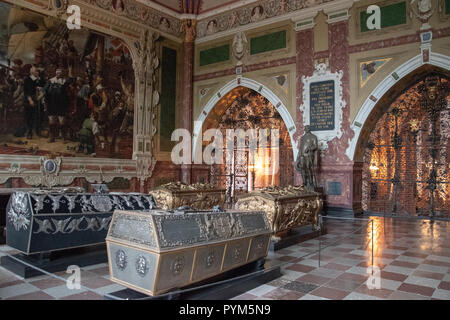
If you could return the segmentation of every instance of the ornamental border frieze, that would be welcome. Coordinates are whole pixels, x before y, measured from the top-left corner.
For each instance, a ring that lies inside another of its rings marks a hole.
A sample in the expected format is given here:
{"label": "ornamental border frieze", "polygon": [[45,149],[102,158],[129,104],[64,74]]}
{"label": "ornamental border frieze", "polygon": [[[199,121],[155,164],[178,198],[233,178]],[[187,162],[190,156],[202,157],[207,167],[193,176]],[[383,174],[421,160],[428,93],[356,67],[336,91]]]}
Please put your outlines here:
{"label": "ornamental border frieze", "polygon": [[[124,167],[132,168],[136,168],[136,161],[132,160],[99,159],[69,158],[64,157],[60,158],[50,159],[44,156],[39,157],[37,156],[19,156],[0,155],[0,166],[5,168],[0,169],[0,184],[4,184],[11,178],[22,178],[27,185],[34,186],[43,186],[51,188],[57,186],[66,186],[72,184],[76,178],[84,178],[90,183],[102,182],[107,183],[111,182],[116,178],[123,178],[129,180],[133,178],[139,178],[136,169],[131,170],[125,170]],[[55,168],[49,172],[45,167],[48,160],[52,161]],[[64,170],[64,165],[75,168],[68,170]],[[110,167],[112,170],[104,170],[103,167]],[[90,169],[95,166],[98,169]],[[37,167],[32,169],[29,167]]]}
{"label": "ornamental border frieze", "polygon": [[231,30],[254,23],[257,23],[266,20],[284,16],[290,17],[303,10],[319,6],[325,4],[339,1],[333,0],[264,0],[234,9],[230,11],[214,15],[200,20],[197,25],[197,38],[202,38],[213,35],[217,33]]}
{"label": "ornamental border frieze", "polygon": [[182,35],[181,30],[181,21],[169,15],[160,12],[136,1],[132,0],[122,0],[123,8],[114,8],[112,0],[79,0],[75,2],[79,2],[108,11],[113,15],[129,19],[138,24],[151,27],[159,31],[181,39]]}

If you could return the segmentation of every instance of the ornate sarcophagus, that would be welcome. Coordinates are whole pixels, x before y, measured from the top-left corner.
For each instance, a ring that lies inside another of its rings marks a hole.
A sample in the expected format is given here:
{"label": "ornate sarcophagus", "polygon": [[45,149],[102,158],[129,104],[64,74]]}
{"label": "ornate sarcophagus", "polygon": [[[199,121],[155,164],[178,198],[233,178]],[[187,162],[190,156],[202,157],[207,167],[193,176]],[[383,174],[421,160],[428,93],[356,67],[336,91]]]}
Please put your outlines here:
{"label": "ornate sarcophagus", "polygon": [[26,254],[59,250],[104,243],[113,213],[115,209],[128,210],[147,210],[157,208],[151,195],[132,193],[111,193],[107,194],[76,192],[71,189],[57,191],[53,190],[41,190],[26,192],[14,192],[11,196],[7,208],[6,243],[10,246]]}
{"label": "ornate sarcophagus", "polygon": [[265,213],[261,211],[255,212],[224,211],[218,212],[208,211],[181,213],[159,210],[154,210],[147,212],[115,211],[106,241],[111,280],[147,295],[156,295],[200,281],[220,274],[224,272],[260,259],[266,256],[269,248],[271,233],[270,226]]}
{"label": "ornate sarcophagus", "polygon": [[183,206],[188,206],[200,210],[207,210],[217,206],[223,207],[225,200],[225,189],[218,189],[211,184],[199,183],[189,185],[179,182],[171,182],[153,189],[149,192],[154,198],[158,206],[159,207],[165,210],[171,210]]}
{"label": "ornate sarcophagus", "polygon": [[284,232],[303,226],[311,224],[316,231],[319,227],[318,215],[322,208],[322,201],[318,192],[310,191],[303,187],[287,186],[289,187],[268,187],[240,196],[234,207],[239,210],[265,210],[275,236],[282,234]]}

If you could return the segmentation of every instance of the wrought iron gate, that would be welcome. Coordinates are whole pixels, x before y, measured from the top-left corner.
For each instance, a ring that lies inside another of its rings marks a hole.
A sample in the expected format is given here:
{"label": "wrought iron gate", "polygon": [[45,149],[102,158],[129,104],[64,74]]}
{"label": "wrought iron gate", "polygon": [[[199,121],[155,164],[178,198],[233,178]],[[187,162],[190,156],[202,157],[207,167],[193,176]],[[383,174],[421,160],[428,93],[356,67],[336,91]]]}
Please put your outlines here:
{"label": "wrought iron gate", "polygon": [[248,169],[249,162],[248,149],[238,151],[235,147],[232,154],[228,154],[225,149],[223,153],[224,157],[224,164],[216,164],[211,166],[211,183],[219,187],[227,190],[227,202],[232,204],[237,194],[247,192],[249,187],[248,174],[249,174]]}
{"label": "wrought iron gate", "polygon": [[379,119],[375,128],[371,135],[365,151],[363,178],[363,208],[370,211],[427,216],[450,216],[450,108],[447,101],[450,97],[448,79],[434,74],[427,76],[404,92],[392,103],[383,116]]}

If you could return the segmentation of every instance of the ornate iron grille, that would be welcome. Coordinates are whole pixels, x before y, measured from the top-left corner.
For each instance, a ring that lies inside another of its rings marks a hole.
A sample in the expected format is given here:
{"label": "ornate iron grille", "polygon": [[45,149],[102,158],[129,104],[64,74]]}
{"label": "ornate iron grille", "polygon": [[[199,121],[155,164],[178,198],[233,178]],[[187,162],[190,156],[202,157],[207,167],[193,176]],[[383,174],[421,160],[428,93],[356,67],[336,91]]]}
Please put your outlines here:
{"label": "ornate iron grille", "polygon": [[450,98],[448,79],[434,74],[427,76],[401,94],[389,107],[382,117],[378,121],[374,130],[371,134],[364,155],[363,184],[363,209],[368,211],[426,216],[441,216],[450,217],[450,107],[448,102]]}
{"label": "ornate iron grille", "polygon": [[[293,163],[292,148],[288,131],[280,115],[275,108],[265,97],[253,90],[242,87],[238,87],[222,99],[229,104],[226,106],[220,106],[221,100],[215,108],[219,109],[222,108],[223,112],[218,115],[217,119],[210,119],[210,127],[215,127],[221,130],[223,137],[226,138],[226,129],[240,129],[244,130],[253,129],[278,129],[280,138],[279,143],[279,165],[280,169],[278,179],[280,186],[292,184],[293,180]],[[254,185],[255,178],[254,174],[249,167],[249,146],[247,137],[245,145],[245,149],[239,151],[236,145],[233,153],[228,155],[233,157],[227,166],[226,158],[227,154],[226,149],[223,149],[224,163],[211,166],[211,182],[219,187],[227,189],[228,202],[232,203],[238,193],[245,192],[256,187],[263,187]],[[234,94],[236,97],[231,99]]]}

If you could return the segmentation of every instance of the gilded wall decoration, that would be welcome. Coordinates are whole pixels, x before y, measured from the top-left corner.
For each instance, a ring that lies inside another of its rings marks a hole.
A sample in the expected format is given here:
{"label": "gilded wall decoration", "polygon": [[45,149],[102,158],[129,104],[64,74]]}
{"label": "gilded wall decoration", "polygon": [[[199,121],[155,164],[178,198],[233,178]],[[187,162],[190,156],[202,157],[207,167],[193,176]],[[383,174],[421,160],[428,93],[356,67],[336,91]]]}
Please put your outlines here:
{"label": "gilded wall decoration", "polygon": [[130,19],[149,26],[161,31],[179,38],[182,36],[181,31],[181,21],[168,15],[164,15],[160,12],[133,0],[80,0],[82,1],[101,8]]}

